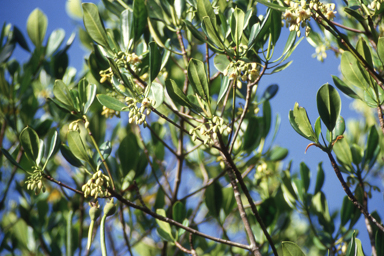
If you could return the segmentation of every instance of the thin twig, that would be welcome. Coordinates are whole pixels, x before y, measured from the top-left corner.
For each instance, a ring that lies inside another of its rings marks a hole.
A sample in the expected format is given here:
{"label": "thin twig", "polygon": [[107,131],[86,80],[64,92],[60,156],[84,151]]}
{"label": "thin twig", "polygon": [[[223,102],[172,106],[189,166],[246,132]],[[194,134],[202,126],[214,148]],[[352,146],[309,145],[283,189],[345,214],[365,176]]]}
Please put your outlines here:
{"label": "thin twig", "polygon": [[85,194],[81,191],[73,188],[65,184],[60,181],[56,181],[55,179],[50,176],[46,174],[43,174],[44,178],[45,178],[55,183],[72,191],[81,195],[83,195]]}
{"label": "thin twig", "polygon": [[219,238],[213,237],[186,226],[182,225],[182,224],[171,219],[158,214],[148,209],[135,204],[128,200],[122,197],[120,194],[113,190],[109,190],[107,191],[111,193],[111,195],[121,202],[128,206],[139,210],[157,219],[168,223],[183,229],[189,232],[216,242],[226,244],[230,246],[234,246],[240,248],[248,250],[252,249],[247,245],[226,240]]}
{"label": "thin twig", "polygon": [[328,156],[330,160],[335,173],[348,197],[352,202],[364,215],[366,217],[371,221],[383,232],[384,232],[384,227],[379,223],[377,221],[358,201],[354,195],[353,195],[345,181],[338,167],[334,158],[333,157],[332,153],[328,153]]}
{"label": "thin twig", "polygon": [[178,155],[165,141],[160,138],[158,134],[156,134],[156,133],[152,128],[150,125],[147,126],[148,128],[155,137],[167,148],[170,152],[176,156]]}
{"label": "thin twig", "polygon": [[175,241],[175,245],[182,251],[185,253],[190,254],[191,254],[193,253],[189,250],[183,247],[179,242]]}
{"label": "thin twig", "polygon": [[377,109],[379,121],[380,123],[380,127],[384,135],[384,123],[383,114],[381,106],[378,106]]}
{"label": "thin twig", "polygon": [[131,256],[133,255],[132,252],[131,247],[128,236],[125,230],[125,226],[126,226],[124,218],[123,209],[123,204],[120,203],[119,209],[120,208],[119,212],[119,216],[122,227],[123,235],[124,240],[129,252]]}
{"label": "thin twig", "polygon": [[139,86],[143,89],[145,89],[147,85],[147,83],[140,78],[137,74],[138,73],[134,72],[130,66],[131,65],[127,65],[127,68],[128,70],[131,74],[138,82]]}
{"label": "thin twig", "polygon": [[350,31],[357,33],[365,33],[365,31],[362,31],[357,29],[351,28],[346,26],[333,21],[331,21],[334,25],[344,29]]}

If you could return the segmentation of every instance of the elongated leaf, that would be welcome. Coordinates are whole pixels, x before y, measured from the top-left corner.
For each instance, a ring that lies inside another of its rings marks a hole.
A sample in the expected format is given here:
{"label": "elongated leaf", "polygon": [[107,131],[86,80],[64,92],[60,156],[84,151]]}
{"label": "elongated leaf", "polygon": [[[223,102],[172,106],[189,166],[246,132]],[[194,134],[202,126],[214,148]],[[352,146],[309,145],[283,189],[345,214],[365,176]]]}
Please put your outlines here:
{"label": "elongated leaf", "polygon": [[124,48],[127,50],[129,50],[133,43],[134,37],[133,15],[133,12],[130,10],[126,9],[121,14],[121,28],[123,43]]}
{"label": "elongated leaf", "polygon": [[368,87],[369,82],[370,81],[366,79],[368,76],[362,69],[361,65],[356,59],[349,51],[345,51],[342,55],[341,62],[341,71],[344,77],[352,84],[364,90]]}
{"label": "elongated leaf", "polygon": [[231,82],[228,77],[229,76],[224,76],[224,78],[222,80],[220,90],[219,92],[217,104],[221,103],[220,102],[224,97],[227,92],[228,89]]}
{"label": "elongated leaf", "polygon": [[307,165],[303,162],[301,162],[300,165],[300,175],[304,190],[307,192],[310,184],[310,171]]}
{"label": "elongated leaf", "polygon": [[365,163],[369,163],[373,156],[376,149],[379,145],[379,136],[376,128],[374,125],[370,127],[369,132],[367,144],[364,156],[364,161],[363,166]]}
{"label": "elongated leaf", "polygon": [[230,63],[227,56],[226,55],[218,54],[214,57],[214,65],[216,68],[218,70],[223,73],[227,68]]}
{"label": "elongated leaf", "polygon": [[195,59],[191,58],[191,59],[188,66],[188,77],[191,84],[195,92],[196,93],[208,103],[209,103],[209,89],[207,76],[205,70],[204,64],[202,61]]}
{"label": "elongated leaf", "polygon": [[292,64],[293,60],[291,61],[290,61],[281,65],[280,65],[274,69],[273,70],[271,73],[272,74],[277,73],[284,70]]}
{"label": "elongated leaf", "polygon": [[101,20],[98,8],[95,4],[91,3],[84,3],[82,4],[83,12],[83,17],[84,25],[88,33],[93,40],[98,44],[104,47],[109,48],[107,36],[104,26]]}
{"label": "elongated leaf", "polygon": [[160,50],[157,45],[156,42],[150,42],[149,45],[149,86],[151,86],[152,81],[156,78],[160,70],[162,60]]}
{"label": "elongated leaf", "polygon": [[186,217],[186,210],[184,204],[182,202],[178,201],[173,205],[173,209],[172,213],[173,217],[174,220],[180,223],[182,223]]}
{"label": "elongated leaf", "polygon": [[380,37],[378,40],[377,48],[377,52],[378,56],[383,64],[384,64],[384,37]]}
{"label": "elongated leaf", "polygon": [[175,81],[171,79],[166,81],[166,86],[167,92],[171,99],[177,103],[183,106],[185,106],[189,108],[192,108],[192,106],[188,98],[187,97],[177,85]]}
{"label": "elongated leaf", "polygon": [[341,226],[345,226],[347,223],[351,218],[353,211],[354,207],[353,203],[349,200],[347,196],[345,196],[343,200],[342,206],[340,211],[341,225]]}
{"label": "elongated leaf", "polygon": [[363,100],[350,88],[346,83],[336,76],[332,75],[332,77],[336,87],[340,90],[345,94],[350,97],[356,99],[358,99]]}
{"label": "elongated leaf", "polygon": [[96,96],[101,105],[113,110],[118,111],[122,111],[127,108],[127,105],[126,105],[120,101],[113,97],[103,94],[99,94]]}
{"label": "elongated leaf", "polygon": [[283,256],[305,256],[305,255],[298,245],[295,244],[295,243],[288,241],[283,241],[282,244],[282,250]]}
{"label": "elongated leaf", "polygon": [[150,89],[148,96],[150,99],[154,99],[155,100],[155,104],[153,106],[154,108],[158,108],[163,102],[164,98],[164,89],[162,85],[158,83],[154,82],[153,82]]}
{"label": "elongated leaf", "polygon": [[[252,26],[251,31],[249,38],[248,44],[248,48],[251,48],[253,45],[257,40],[256,40],[260,32],[262,27],[261,28],[260,23],[256,23]],[[263,21],[266,22],[266,20]]]}
{"label": "elongated leaf", "polygon": [[321,192],[322,187],[324,183],[325,177],[324,171],[322,167],[322,163],[321,161],[318,165],[316,180],[316,182],[315,187],[314,194],[317,194],[320,190]]}
{"label": "elongated leaf", "polygon": [[352,171],[353,169],[351,164],[352,162],[352,155],[350,147],[347,141],[346,142],[346,138],[342,138],[344,139],[339,140],[334,144],[333,149],[336,155],[338,160],[348,171]]}
{"label": "elongated leaf", "polygon": [[20,134],[20,143],[23,148],[26,155],[29,160],[35,163],[36,163],[39,153],[40,142],[37,134],[32,128],[27,126],[27,127],[22,130]]}
{"label": "elongated leaf", "polygon": [[356,236],[355,232],[354,232],[350,242],[347,249],[346,256],[357,256],[356,249],[356,245],[355,241],[356,237],[355,239]]}
{"label": "elongated leaf", "polygon": [[80,135],[79,132],[75,131],[70,131],[67,136],[68,144],[68,146],[70,150],[76,158],[77,158],[84,161],[89,162],[89,158],[87,152]]}
{"label": "elongated leaf", "polygon": [[243,33],[244,25],[244,18],[245,14],[244,13],[241,9],[237,8],[236,8],[232,14],[231,21],[231,30],[232,38],[235,43],[236,46],[239,47]]}
{"label": "elongated leaf", "polygon": [[59,80],[56,80],[54,85],[53,88],[53,93],[58,101],[64,105],[69,111],[74,111],[75,109],[73,101],[69,90],[67,86],[68,85],[65,85],[63,81]]}
{"label": "elongated leaf", "polygon": [[279,39],[282,27],[281,24],[281,12],[273,9],[271,12],[271,22],[270,29],[272,45],[276,45],[276,43],[278,40]]}
{"label": "elongated leaf", "polygon": [[95,84],[88,84],[86,88],[86,102],[84,106],[84,114],[86,114],[87,113],[89,108],[92,104],[94,100],[96,95],[97,87]]}
{"label": "elongated leaf", "polygon": [[[170,224],[166,222],[156,219],[156,221],[159,227],[157,230],[162,237],[166,240],[171,242],[174,241],[174,238],[172,234],[172,230]],[[164,209],[156,209],[156,213],[161,216],[166,217],[166,214]],[[160,228],[160,233],[159,231]]]}
{"label": "elongated leaf", "polygon": [[376,231],[375,240],[375,245],[377,253],[377,255],[384,255],[384,233],[379,230]]}
{"label": "elongated leaf", "polygon": [[12,164],[25,171],[25,170],[13,157],[6,149],[2,148],[1,149],[1,150],[3,154]]}
{"label": "elongated leaf", "polygon": [[340,97],[338,93],[332,86],[328,84],[324,84],[317,92],[317,108],[320,116],[323,122],[330,132],[334,129],[337,120],[340,114],[341,108],[341,101]]}
{"label": "elongated leaf", "polygon": [[65,31],[62,29],[57,29],[52,32],[48,40],[48,43],[46,49],[46,56],[50,56],[55,52],[56,52],[62,43],[64,39],[65,35]]}
{"label": "elongated leaf", "polygon": [[145,29],[147,25],[147,16],[148,16],[147,12],[147,8],[145,2],[147,1],[143,0],[135,0],[133,4],[134,25],[134,40],[137,41],[141,36],[144,32]]}
{"label": "elongated leaf", "polygon": [[215,28],[216,26],[216,16],[213,9],[210,1],[208,0],[197,0],[197,13],[200,20],[202,21],[204,17],[208,17],[214,25]]}
{"label": "elongated leaf", "polygon": [[273,148],[268,155],[268,159],[271,161],[280,161],[284,159],[285,159],[288,154],[288,149],[281,147],[277,146]]}
{"label": "elongated leaf", "polygon": [[203,18],[202,27],[203,31],[208,38],[210,40],[220,49],[224,49],[224,45],[222,41],[219,36],[218,32],[217,27],[215,27],[210,18],[206,16],[206,17]]}
{"label": "elongated leaf", "polygon": [[15,26],[13,27],[13,31],[15,38],[15,39],[20,46],[27,51],[30,52],[30,50],[26,40],[24,36],[20,30],[19,30],[17,26]]}
{"label": "elongated leaf", "polygon": [[223,196],[222,189],[221,185],[217,182],[215,182],[206,189],[205,196],[205,202],[208,209],[210,213],[211,214],[216,218],[218,218],[220,213],[220,209],[222,208],[223,200]]}
{"label": "elongated leaf", "polygon": [[138,145],[137,140],[134,134],[130,133],[121,141],[118,151],[118,154],[120,162],[122,167],[124,177],[126,175],[127,175],[130,170],[135,170],[139,159],[139,155],[140,149]]}
{"label": "elongated leaf", "polygon": [[298,105],[298,103],[295,103],[294,110],[289,111],[289,120],[291,125],[297,133],[298,133],[305,138],[312,141],[317,143],[317,137],[314,131],[308,118],[308,116],[306,110]]}
{"label": "elongated leaf", "polygon": [[55,150],[58,137],[58,135],[57,131],[54,131],[54,132],[50,138],[49,139],[49,145],[47,159],[46,161],[48,161],[52,155]]}
{"label": "elongated leaf", "polygon": [[263,132],[264,126],[262,120],[262,118],[253,116],[249,119],[246,131],[245,130],[244,139],[242,144],[243,146],[243,150],[250,152],[254,150],[260,143],[260,141],[264,132],[264,130]]}
{"label": "elongated leaf", "polygon": [[36,8],[29,16],[27,22],[27,30],[29,37],[36,48],[40,48],[44,39],[47,27],[48,21],[46,16],[40,9]]}
{"label": "elongated leaf", "polygon": [[289,8],[287,7],[281,6],[277,4],[270,2],[269,2],[266,0],[258,0],[256,1],[266,6],[271,8],[272,9],[282,12],[283,12]]}

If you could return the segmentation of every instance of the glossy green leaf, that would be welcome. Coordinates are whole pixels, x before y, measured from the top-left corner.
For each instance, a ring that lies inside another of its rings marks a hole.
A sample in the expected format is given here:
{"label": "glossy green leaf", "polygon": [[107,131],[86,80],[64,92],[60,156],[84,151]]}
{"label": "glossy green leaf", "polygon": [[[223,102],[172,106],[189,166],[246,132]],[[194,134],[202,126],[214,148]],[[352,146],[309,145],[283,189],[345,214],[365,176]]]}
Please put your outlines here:
{"label": "glossy green leaf", "polygon": [[20,143],[23,148],[26,155],[28,159],[32,162],[36,163],[37,157],[38,159],[40,143],[39,138],[37,134],[32,128],[27,126],[27,127],[22,130],[19,137]]}
{"label": "glossy green leaf", "polygon": [[345,130],[345,121],[343,117],[341,116],[339,116],[336,122],[336,124],[333,131],[333,136],[332,140],[334,140],[338,137],[337,136],[343,135]]}
{"label": "glossy green leaf", "polygon": [[214,57],[214,65],[217,70],[223,73],[227,68],[229,66],[230,62],[227,56],[226,55],[218,54]]}
{"label": "glossy green leaf", "polygon": [[158,108],[163,102],[164,98],[164,89],[162,85],[158,83],[154,82],[153,82],[150,88],[150,90],[148,96],[150,99],[154,99],[155,100],[155,104],[153,106],[154,108]]}
{"label": "glossy green leaf", "polygon": [[67,134],[68,146],[70,150],[76,158],[77,158],[84,161],[89,162],[89,157],[86,150],[79,132],[75,131],[71,131]]}
{"label": "glossy green leaf", "polygon": [[186,217],[187,211],[186,213],[186,209],[183,203],[179,201],[173,205],[172,215],[174,220],[180,223],[182,223]]}
{"label": "glossy green leaf", "polygon": [[58,134],[56,130],[55,130],[51,137],[49,139],[48,137],[49,146],[48,150],[47,161],[50,159],[56,148],[56,144],[58,139]]}
{"label": "glossy green leaf", "polygon": [[330,132],[334,129],[337,120],[340,114],[341,108],[341,100],[339,95],[337,91],[332,86],[328,84],[324,84],[317,92],[317,108],[320,116],[323,122]]}
{"label": "glossy green leaf", "polygon": [[364,167],[365,163],[369,163],[372,158],[373,158],[375,150],[379,145],[379,136],[376,128],[374,125],[370,127],[368,137],[365,153],[364,151],[364,158],[363,165]]}
{"label": "glossy green leaf", "polygon": [[271,12],[271,21],[270,30],[272,45],[276,45],[277,42],[280,36],[281,31],[282,27],[281,25],[282,19],[281,15],[282,16],[280,11],[275,10],[272,8],[273,9]]}
{"label": "glossy green leaf", "polygon": [[81,19],[82,17],[81,4],[81,0],[72,0],[70,1],[66,1],[66,10],[69,15],[70,16],[75,19]]}
{"label": "glossy green leaf", "polygon": [[59,80],[56,80],[54,85],[53,88],[53,93],[56,98],[59,102],[65,106],[65,108],[69,110],[69,111],[73,111],[75,110],[74,103],[71,96],[70,91],[67,86],[68,85],[65,85],[63,81]]}
{"label": "glossy green leaf", "polygon": [[269,133],[272,121],[272,113],[271,106],[269,102],[270,101],[264,101],[263,106],[263,132],[262,137],[264,137],[265,138]]}
{"label": "glossy green leaf", "polygon": [[24,36],[20,30],[19,30],[17,26],[15,26],[13,27],[13,31],[15,38],[15,39],[20,46],[27,51],[30,52],[30,50],[26,40]]}
{"label": "glossy green leaf", "polygon": [[260,102],[268,101],[269,100],[273,98],[276,94],[279,88],[277,84],[273,84],[269,86],[268,86],[266,90],[264,92],[260,100]]}
{"label": "glossy green leaf", "polygon": [[27,22],[27,30],[29,37],[36,48],[40,49],[42,45],[45,35],[48,23],[47,17],[46,16],[40,9],[36,8],[29,16]]}
{"label": "glossy green leaf", "polygon": [[222,189],[223,197],[224,198],[222,206],[223,210],[227,217],[236,207],[236,200],[234,196],[234,192],[232,188],[231,187],[227,187]]}
{"label": "glossy green leaf", "polygon": [[[253,45],[257,40],[257,38],[260,32],[262,27],[261,28],[260,23],[256,23],[252,26],[251,31],[248,42],[248,48],[251,48]],[[265,19],[264,22],[266,21]]]}
{"label": "glossy green leaf", "polygon": [[285,170],[284,172],[283,170],[282,183],[281,187],[282,189],[284,198],[288,205],[293,208],[298,198],[292,186],[290,174],[289,170]]}
{"label": "glossy green leaf", "polygon": [[378,56],[383,64],[384,64],[384,37],[379,37],[377,45],[377,52]]}
{"label": "glossy green leaf", "polygon": [[368,87],[369,81],[368,82],[366,78],[369,76],[365,73],[367,72],[361,70],[363,69],[361,65],[351,53],[347,51],[346,51],[342,53],[341,64],[341,71],[344,77],[352,84],[362,89],[364,89]]}
{"label": "glossy green leaf", "polygon": [[210,19],[213,24],[214,22],[214,26],[216,26],[216,16],[213,9],[210,1],[208,0],[197,0],[197,14],[200,20],[202,21],[205,16],[206,18],[206,16]]}
{"label": "glossy green leaf", "polygon": [[44,141],[40,139],[39,140],[39,148],[38,155],[36,161],[36,165],[39,166],[44,153]]}
{"label": "glossy green leaf", "polygon": [[351,202],[347,196],[345,196],[343,200],[342,206],[340,212],[341,226],[345,226],[350,219],[352,215],[354,207],[355,207],[353,203]]}
{"label": "glossy green leaf", "polygon": [[322,187],[324,183],[325,177],[324,171],[322,167],[322,163],[321,161],[318,165],[316,181],[315,187],[314,194],[317,194],[320,190],[321,192]]}
{"label": "glossy green leaf", "polygon": [[[106,141],[99,146],[100,151],[105,161],[108,158],[112,151],[112,146],[110,141]],[[103,163],[101,158],[99,154],[98,156],[97,161],[97,169],[99,169],[99,168]]]}
{"label": "glossy green leaf", "polygon": [[305,255],[298,245],[295,244],[295,243],[288,241],[283,241],[282,244],[282,250],[283,256],[305,256]]}
{"label": "glossy green leaf", "polygon": [[150,42],[149,45],[149,82],[148,86],[151,86],[152,81],[156,78],[160,70],[161,64],[162,59],[159,47],[157,46],[156,42]]}
{"label": "glossy green leaf", "polygon": [[321,119],[322,118],[318,117],[315,123],[315,133],[318,141],[320,141],[321,127]]}
{"label": "glossy green leaf", "polygon": [[258,2],[268,7],[269,7],[274,10],[278,11],[283,12],[289,8],[287,7],[281,6],[277,4],[270,2],[269,2],[265,0],[257,0],[257,2]]}
{"label": "glossy green leaf", "polygon": [[[174,238],[172,234],[172,230],[170,224],[166,222],[156,219],[156,221],[159,227],[158,226],[157,230],[159,234],[163,239],[167,241],[172,242],[174,241]],[[156,209],[156,213],[161,216],[166,217],[166,214],[164,209]]]}
{"label": "glossy green leaf", "polygon": [[323,192],[320,191],[312,197],[312,202],[311,206],[318,218],[319,223],[323,228],[325,232],[333,233],[335,228],[329,212],[329,209],[327,200]]}
{"label": "glossy green leaf", "polygon": [[136,167],[138,162],[140,149],[138,145],[137,140],[134,134],[130,133],[121,141],[117,154],[118,152],[118,154],[123,173],[124,177],[130,170],[135,170]]}
{"label": "glossy green leaf", "polygon": [[354,231],[354,233],[350,243],[349,244],[346,252],[346,256],[357,256],[356,249],[356,245],[355,241],[356,237],[355,239],[356,235]]}
{"label": "glossy green leaf", "polygon": [[219,104],[222,99],[223,99],[226,94],[229,87],[231,83],[231,82],[228,77],[229,76],[224,76],[221,82],[220,90],[219,92],[217,104]]}
{"label": "glossy green leaf", "polygon": [[144,32],[147,25],[147,16],[148,16],[147,12],[146,1],[144,0],[135,0],[133,3],[134,26],[134,37],[136,42],[141,36]]}
{"label": "glossy green leaf", "polygon": [[166,81],[166,86],[167,92],[171,99],[175,102],[183,106],[185,106],[189,108],[192,108],[192,106],[187,97],[177,85],[175,81],[171,79]]}
{"label": "glossy green leaf", "polygon": [[348,171],[352,171],[353,169],[351,164],[352,162],[352,155],[350,147],[345,137],[344,139],[339,140],[335,143],[333,147],[333,151],[334,151],[338,160]]}
{"label": "glossy green leaf", "polygon": [[244,25],[244,21],[245,15],[243,11],[241,9],[237,8],[236,8],[232,14],[231,21],[231,25],[230,23],[231,28],[231,32],[232,38],[236,46],[239,47],[243,33]]}
{"label": "glossy green leaf", "polygon": [[384,233],[379,230],[376,231],[375,240],[375,246],[377,254],[378,255],[384,255]]}
{"label": "glossy green leaf", "polygon": [[131,10],[125,9],[121,14],[121,20],[120,18],[121,24],[121,28],[123,43],[124,48],[127,50],[129,50],[133,43],[134,37],[134,26],[132,25],[133,23],[133,13]]}
{"label": "glossy green leaf", "polygon": [[104,106],[110,109],[112,109],[116,111],[122,111],[125,109],[127,109],[127,107],[124,103],[120,101],[115,98],[108,95],[103,94],[99,94],[96,96],[99,102]]}
{"label": "glossy green leaf", "polygon": [[183,14],[187,7],[187,1],[185,0],[175,0],[174,3],[174,8],[178,19],[181,19],[183,16]]}
{"label": "glossy green leaf", "polygon": [[97,87],[95,84],[88,84],[86,88],[86,103],[84,105],[84,114],[86,114],[88,112],[89,108],[92,104],[94,100],[96,95]]}
{"label": "glossy green leaf", "polygon": [[66,160],[68,162],[75,167],[79,167],[83,166],[83,165],[80,160],[76,157],[75,156],[71,151],[67,145],[63,144],[60,147],[60,149],[61,153]]}
{"label": "glossy green leaf", "polygon": [[280,161],[284,159],[285,159],[288,154],[288,149],[281,147],[277,146],[273,148],[268,155],[268,159],[271,161]]}
{"label": "glossy green leaf", "polygon": [[199,60],[191,58],[191,59],[188,66],[188,77],[191,84],[195,92],[196,93],[208,103],[210,102],[209,97],[209,89],[207,76],[205,71],[205,67],[203,62]]}
{"label": "glossy green leaf", "polygon": [[305,138],[314,142],[317,142],[317,137],[314,131],[308,118],[306,110],[298,105],[298,103],[295,103],[294,110],[289,111],[289,120],[291,125],[296,132]]}
{"label": "glossy green leaf", "polygon": [[363,37],[359,37],[359,39],[356,45],[356,49],[358,52],[368,64],[372,69],[373,67],[372,55],[370,49],[371,48],[368,44]]}
{"label": "glossy green leaf", "polygon": [[282,55],[286,54],[294,45],[296,40],[297,32],[295,31],[291,31],[288,38],[283,51]]}
{"label": "glossy green leaf", "polygon": [[261,217],[263,221],[265,226],[268,227],[273,223],[277,216],[277,211],[278,209],[276,205],[275,200],[273,197],[270,197],[268,198],[262,202],[258,209],[260,217]]}
{"label": "glossy green leaf", "polygon": [[303,187],[305,190],[305,192],[307,192],[310,184],[310,171],[307,165],[303,162],[301,162],[300,165],[300,175],[303,186]]}
{"label": "glossy green leaf", "polygon": [[216,23],[212,23],[212,20],[208,17],[207,16],[203,18],[202,27],[203,31],[208,38],[210,40],[220,49],[224,49],[224,45],[222,41],[219,36],[217,28],[213,25]]}
{"label": "glossy green leaf", "polygon": [[284,65],[279,65],[279,66],[272,70],[271,74],[277,73],[282,71],[289,67],[292,63],[294,61],[289,61],[289,62],[282,64]]}
{"label": "glossy green leaf", "polygon": [[355,99],[359,99],[361,100],[360,96],[355,93],[346,83],[339,78],[333,75],[332,76],[335,86],[345,94],[350,97]]}
{"label": "glossy green leaf", "polygon": [[46,49],[46,56],[50,56],[55,52],[56,52],[62,43],[64,39],[65,35],[65,31],[62,29],[57,29],[52,32],[48,40],[47,46]]}
{"label": "glossy green leaf", "polygon": [[218,218],[220,213],[220,209],[222,208],[223,202],[223,196],[222,189],[221,185],[217,182],[215,182],[208,187],[207,188],[205,194],[205,203],[210,213],[213,217]]}
{"label": "glossy green leaf", "polygon": [[109,48],[107,36],[104,26],[101,20],[98,8],[95,4],[91,3],[84,3],[82,4],[83,12],[83,17],[84,25],[90,37],[98,44],[104,47]]}
{"label": "glossy green leaf", "polygon": [[6,149],[2,148],[1,149],[1,150],[3,154],[12,164],[25,171],[25,170],[13,157]]}
{"label": "glossy green leaf", "polygon": [[243,141],[242,146],[243,146],[243,150],[249,152],[253,151],[260,143],[261,138],[263,134],[263,128],[264,130],[263,124],[260,118],[252,116],[253,117],[249,118],[247,127],[245,132]]}

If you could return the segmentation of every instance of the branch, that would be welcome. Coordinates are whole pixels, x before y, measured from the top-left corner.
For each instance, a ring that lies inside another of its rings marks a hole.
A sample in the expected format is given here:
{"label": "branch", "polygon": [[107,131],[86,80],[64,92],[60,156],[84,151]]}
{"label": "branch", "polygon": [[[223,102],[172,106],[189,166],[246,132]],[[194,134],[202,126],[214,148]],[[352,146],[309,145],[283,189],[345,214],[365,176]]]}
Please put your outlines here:
{"label": "branch", "polygon": [[119,215],[120,221],[122,225],[123,235],[124,240],[129,252],[131,256],[133,255],[132,252],[130,243],[127,235],[125,229],[125,224],[126,226],[123,213],[123,204],[120,204],[119,209],[120,207]]}
{"label": "branch", "polygon": [[384,135],[384,122],[382,110],[381,106],[379,105],[377,108],[378,116],[380,124],[380,127]]}
{"label": "branch", "polygon": [[138,83],[142,89],[145,89],[147,85],[147,83],[140,78],[137,74],[137,73],[133,71],[129,64],[128,63],[127,68],[128,70],[131,74],[138,82]]}
{"label": "branch", "polygon": [[252,249],[247,245],[246,245],[226,240],[214,237],[207,235],[189,227],[185,226],[178,222],[174,221],[174,220],[167,217],[162,216],[154,212],[153,212],[149,209],[139,206],[124,198],[114,190],[108,190],[109,193],[118,200],[124,204],[128,206],[139,210],[157,219],[168,223],[183,229],[189,232],[202,237],[209,239],[213,241],[231,246],[233,246],[244,249],[248,250]]}
{"label": "branch", "polygon": [[43,173],[43,177],[57,184],[70,190],[83,196],[85,194],[82,191],[75,189],[65,184],[60,181],[57,181],[52,177],[48,175]]}
{"label": "branch", "polygon": [[357,33],[365,33],[365,31],[363,31],[356,29],[348,27],[333,21],[330,22],[336,26],[343,28],[343,29]]}
{"label": "branch", "polygon": [[374,217],[369,214],[367,210],[360,204],[356,198],[352,193],[349,188],[344,179],[331,153],[327,153],[330,160],[336,175],[338,178],[342,186],[348,197],[353,203],[364,215],[367,218],[371,221],[383,232],[384,232],[384,227],[380,224],[377,221]]}
{"label": "branch", "polygon": [[147,126],[148,128],[151,132],[151,134],[152,134],[166,147],[170,152],[176,156],[178,156],[178,154],[165,142],[158,136],[159,135],[155,133],[155,132],[150,125]]}

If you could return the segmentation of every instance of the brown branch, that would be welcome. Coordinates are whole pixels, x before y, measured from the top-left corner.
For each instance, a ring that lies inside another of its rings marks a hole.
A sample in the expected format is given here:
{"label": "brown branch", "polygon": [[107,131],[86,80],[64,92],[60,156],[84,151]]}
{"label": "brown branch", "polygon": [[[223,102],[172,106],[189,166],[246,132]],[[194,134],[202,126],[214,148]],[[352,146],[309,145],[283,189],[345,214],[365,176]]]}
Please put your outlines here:
{"label": "brown branch", "polygon": [[384,227],[379,223],[377,221],[358,201],[354,195],[353,195],[345,181],[340,171],[332,154],[328,152],[328,156],[330,160],[335,173],[341,184],[348,197],[352,202],[364,215],[367,218],[371,221],[383,232],[384,232]]}
{"label": "brown branch", "polygon": [[85,194],[82,191],[75,189],[65,184],[60,181],[56,181],[55,179],[50,176],[46,174],[43,174],[43,177],[57,184],[70,190],[83,196]]}
{"label": "brown branch", "polygon": [[380,124],[380,127],[384,135],[384,122],[382,109],[380,105],[377,107],[378,116]]}
{"label": "brown branch", "polygon": [[122,227],[123,233],[123,237],[126,245],[131,256],[133,255],[132,252],[131,247],[128,236],[126,233],[125,228],[126,224],[125,223],[123,212],[123,204],[120,203],[119,209],[120,208],[119,212],[119,216]]}
{"label": "brown branch", "polygon": [[197,254],[193,246],[193,237],[192,233],[189,233],[189,242],[191,249],[191,255],[193,256],[197,256]]}
{"label": "brown branch", "polygon": [[160,138],[158,134],[155,133],[155,132],[150,125],[147,126],[148,128],[151,132],[151,134],[152,134],[166,147],[170,152],[176,156],[178,156],[178,155],[165,141]]}
{"label": "brown branch", "polygon": [[127,68],[128,70],[131,74],[138,82],[138,83],[142,89],[145,89],[147,85],[147,83],[140,78],[137,74],[137,73],[133,71],[129,64],[128,63]]}
{"label": "brown branch", "polygon": [[172,225],[176,226],[196,235],[203,237],[216,242],[225,244],[231,246],[233,246],[244,249],[248,250],[252,249],[247,245],[246,245],[230,241],[219,238],[213,237],[186,226],[167,217],[162,216],[148,209],[135,204],[128,200],[124,198],[114,190],[109,190],[107,191],[111,193],[111,195],[121,202],[128,206],[139,210],[157,219],[168,223]]}
{"label": "brown branch", "polygon": [[175,245],[183,252],[188,254],[192,254],[192,251],[187,249],[182,246],[179,242],[175,241]]}
{"label": "brown branch", "polygon": [[349,31],[357,33],[365,33],[365,31],[358,30],[358,29],[351,28],[336,22],[332,21],[331,20],[332,25],[333,23],[334,25]]}

